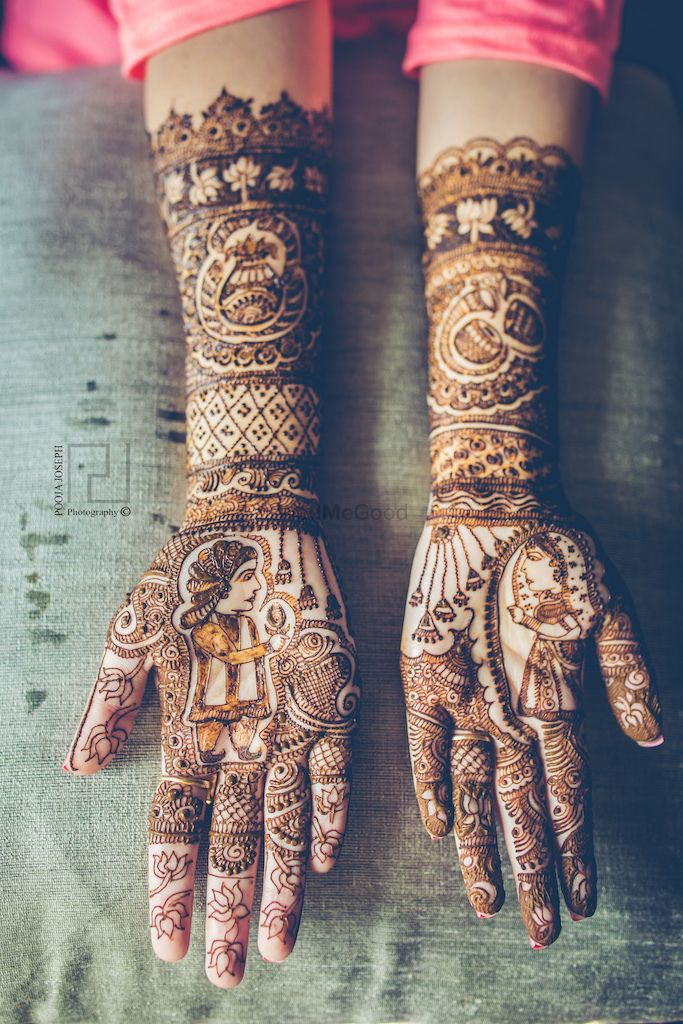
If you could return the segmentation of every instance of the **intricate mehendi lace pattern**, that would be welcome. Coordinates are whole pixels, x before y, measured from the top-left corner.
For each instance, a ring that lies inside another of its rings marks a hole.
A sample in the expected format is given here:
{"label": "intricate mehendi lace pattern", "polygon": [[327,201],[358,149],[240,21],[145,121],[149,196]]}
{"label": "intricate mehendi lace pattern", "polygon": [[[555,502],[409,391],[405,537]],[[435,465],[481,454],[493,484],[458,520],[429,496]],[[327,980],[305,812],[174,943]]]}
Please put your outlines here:
{"label": "intricate mehendi lace pattern", "polygon": [[505,147],[490,139],[477,139],[461,149],[447,149],[417,181],[424,228],[423,266],[429,326],[429,397],[434,503],[438,506],[469,495],[506,508],[519,504],[528,509],[534,496],[545,502],[558,501],[555,459],[555,427],[549,412],[548,389],[553,377],[546,340],[555,331],[562,266],[574,220],[580,188],[580,173],[558,147],[539,147],[529,139],[516,139]]}
{"label": "intricate mehendi lace pattern", "polygon": [[316,385],[331,122],[329,111],[305,111],[283,93],[279,101],[253,112],[252,101],[223,92],[198,121],[173,113],[151,140],[157,193],[181,291],[187,347],[189,504],[181,531],[168,542],[113,619],[99,676],[69,756],[70,768],[86,773],[107,762],[127,737],[139,707],[147,673],[152,667],[160,696],[163,774],[150,811],[150,924],[156,950],[162,958],[177,959],[188,947],[198,839],[209,830],[207,973],[218,986],[236,985],[243,974],[258,858],[265,835],[264,885],[259,943],[264,954],[280,960],[291,948],[299,925],[306,860],[318,871],[328,871],[340,851],[348,801],[351,739],[359,700],[355,656],[340,586],[317,522],[314,471],[321,422]]}
{"label": "intricate mehendi lace pattern", "polygon": [[319,440],[319,407],[316,384],[324,260],[324,234],[331,125],[329,112],[304,110],[283,93],[279,101],[253,112],[252,103],[224,91],[195,124],[190,117],[172,114],[151,139],[158,199],[167,227],[182,298],[187,342],[189,517],[191,521],[235,515],[294,519],[313,514],[313,463]]}
{"label": "intricate mehendi lace pattern", "polygon": [[564,260],[580,189],[580,174],[564,151],[518,138],[505,145],[478,138],[460,149],[447,149],[418,180],[425,243],[423,260],[429,329],[429,405],[433,488],[428,521],[415,555],[405,615],[401,659],[416,794],[426,829],[437,838],[454,829],[468,898],[480,917],[496,913],[504,899],[492,812],[494,793],[515,875],[522,916],[534,946],[549,945],[560,933],[554,849],[562,892],[573,915],[584,917],[594,913],[596,899],[588,763],[582,732],[584,655],[587,641],[593,639],[611,705],[625,733],[639,742],[653,741],[660,735],[660,712],[655,687],[627,600],[605,569],[606,558],[562,496],[556,460],[552,397],[552,357]]}

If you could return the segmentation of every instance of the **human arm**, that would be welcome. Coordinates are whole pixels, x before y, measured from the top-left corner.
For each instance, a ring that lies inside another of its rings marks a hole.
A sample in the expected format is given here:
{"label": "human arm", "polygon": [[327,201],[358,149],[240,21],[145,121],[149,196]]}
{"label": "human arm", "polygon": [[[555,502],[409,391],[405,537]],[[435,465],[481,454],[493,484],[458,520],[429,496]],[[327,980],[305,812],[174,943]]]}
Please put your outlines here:
{"label": "human arm", "polygon": [[549,685],[533,717],[521,717],[518,703],[526,665],[533,667],[535,685],[549,677],[548,656],[530,645],[527,625],[506,610],[525,599],[524,615],[533,616],[534,590],[521,564],[532,557],[537,586],[567,589],[580,640],[593,638],[611,706],[623,731],[644,746],[661,742],[659,707],[651,672],[628,595],[588,527],[569,507],[559,477],[556,429],[555,355],[564,270],[581,190],[580,168],[590,107],[590,88],[570,74],[515,62],[460,60],[425,66],[421,78],[417,186],[424,231],[423,263],[428,326],[428,393],[432,484],[428,520],[416,553],[409,588],[401,650],[410,748],[418,800],[428,832],[439,838],[454,827],[469,899],[480,917],[496,913],[504,901],[493,811],[497,811],[515,876],[522,914],[533,948],[550,945],[560,932],[555,868],[569,909],[576,919],[593,914],[596,896],[588,765],[580,706],[568,709],[561,703],[576,685],[571,666],[556,662],[555,674],[567,673],[566,685]]}
{"label": "human arm", "polygon": [[[209,829],[206,970],[212,983],[229,988],[242,980],[260,846],[265,845],[264,886],[258,948],[267,960],[282,960],[292,951],[300,919],[306,866],[323,874],[333,866],[341,844],[348,801],[350,741],[358,701],[355,655],[339,581],[319,529],[315,488],[320,416],[317,383],[330,140],[330,26],[327,5],[317,2],[293,5],[271,15],[239,21],[174,46],[150,59],[144,92],[155,185],[181,295],[186,351],[188,502],[180,530],[161,551],[112,621],[99,675],[64,767],[86,776],[106,765],[130,733],[149,671],[153,671],[161,702],[162,776],[150,812],[150,924],[153,947],[164,960],[180,959],[188,949],[198,840]],[[193,631],[221,613],[250,616],[258,638],[253,650],[277,641],[277,653],[264,661],[229,666],[234,692],[212,707],[205,701],[212,655],[193,645]]]}

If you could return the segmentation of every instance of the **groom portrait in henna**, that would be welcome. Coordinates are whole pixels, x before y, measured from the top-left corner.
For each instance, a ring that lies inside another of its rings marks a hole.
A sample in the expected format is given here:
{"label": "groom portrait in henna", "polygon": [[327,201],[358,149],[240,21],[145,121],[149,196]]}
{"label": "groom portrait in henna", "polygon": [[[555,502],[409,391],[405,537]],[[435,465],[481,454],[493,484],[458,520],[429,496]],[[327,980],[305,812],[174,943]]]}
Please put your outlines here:
{"label": "groom portrait in henna", "polygon": [[[189,946],[198,843],[209,835],[204,969],[213,985],[230,989],[242,980],[261,847],[265,857],[257,947],[266,961],[281,962],[292,953],[301,919],[306,871],[329,872],[341,849],[349,799],[351,739],[360,698],[356,654],[342,588],[318,520],[319,372],[332,129],[330,8],[323,0],[308,0],[194,35],[156,52],[147,63],[144,96],[155,190],[181,299],[186,357],[187,433],[187,504],[184,520],[112,619],[98,676],[67,757],[66,770],[86,777],[107,764],[130,733],[150,673],[161,704],[162,771],[149,814],[149,923],[153,947],[161,960],[180,960]],[[642,747],[663,742],[656,687],[628,598],[589,527],[569,506],[560,481],[556,418],[555,350],[565,268],[581,194],[584,153],[594,86],[570,71],[522,61],[467,58],[427,61],[421,69],[415,192],[422,224],[431,494],[410,577],[402,636],[396,636],[416,797],[426,830],[438,841],[453,831],[468,900],[479,919],[497,915],[505,901],[497,831],[506,845],[525,929],[534,951],[551,945],[560,935],[559,887],[574,922],[594,914],[597,897],[588,758],[583,731],[582,681],[585,646],[594,643],[612,709],[622,730]]]}
{"label": "groom portrait in henna", "polygon": [[[318,2],[294,6],[278,19],[279,32],[271,40],[269,19],[259,22],[271,55],[267,72],[245,59],[244,39],[255,45],[248,21],[188,40],[150,60],[146,90],[146,113],[159,207],[165,223],[182,301],[186,344],[188,504],[184,521],[112,621],[100,672],[64,768],[87,776],[107,763],[131,730],[149,671],[153,672],[161,703],[163,773],[150,810],[149,899],[152,944],[162,960],[179,960],[188,951],[198,842],[205,828],[209,833],[205,968],[211,983],[224,988],[238,984],[243,976],[260,846],[265,847],[258,949],[266,961],[281,962],[292,952],[300,920],[306,867],[322,875],[333,867],[342,843],[349,791],[350,740],[358,705],[355,653],[338,578],[321,535],[315,486],[321,412],[317,387],[331,124],[329,11]],[[293,64],[290,57],[302,47],[317,58]]]}
{"label": "groom portrait in henna", "polygon": [[[217,541],[211,548],[202,550],[190,571],[188,587],[192,594],[192,608],[180,617],[180,628],[190,628],[197,661],[197,679],[188,720],[196,723],[198,749],[202,763],[220,763],[226,752],[214,750],[225,725],[229,725],[232,742],[243,761],[258,759],[258,752],[249,751],[258,720],[270,716],[263,660],[269,649],[259,642],[253,619],[243,614],[252,608],[260,587],[256,573],[257,549],[237,542]],[[246,635],[246,646],[240,646],[241,638]],[[242,679],[250,668],[250,680]],[[248,697],[244,695],[245,686],[250,691]]]}

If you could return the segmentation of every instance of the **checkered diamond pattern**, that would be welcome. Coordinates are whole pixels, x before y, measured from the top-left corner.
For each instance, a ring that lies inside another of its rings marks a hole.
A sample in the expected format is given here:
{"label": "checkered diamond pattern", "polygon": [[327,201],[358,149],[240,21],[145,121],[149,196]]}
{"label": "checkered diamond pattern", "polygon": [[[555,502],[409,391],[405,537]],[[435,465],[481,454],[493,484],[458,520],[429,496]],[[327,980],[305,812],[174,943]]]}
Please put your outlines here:
{"label": "checkered diamond pattern", "polygon": [[272,457],[313,455],[317,448],[320,428],[319,405],[315,392],[305,385],[296,383],[275,384],[248,381],[243,383],[227,382],[201,389],[193,394],[189,400],[187,414],[192,466],[198,468],[219,462],[252,456]]}

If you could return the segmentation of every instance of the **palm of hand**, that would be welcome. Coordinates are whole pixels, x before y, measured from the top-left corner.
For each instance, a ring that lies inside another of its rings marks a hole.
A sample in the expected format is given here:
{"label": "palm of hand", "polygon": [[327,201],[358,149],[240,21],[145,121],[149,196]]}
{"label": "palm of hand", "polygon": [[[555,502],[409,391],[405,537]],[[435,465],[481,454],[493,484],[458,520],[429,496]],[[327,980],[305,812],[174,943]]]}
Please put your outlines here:
{"label": "palm of hand", "polygon": [[282,960],[293,948],[301,911],[306,862],[319,873],[332,868],[342,843],[349,789],[350,738],[358,703],[355,656],[338,583],[321,538],[291,530],[231,530],[223,524],[182,531],[165,546],[112,620],[100,672],[68,758],[70,770],[88,776],[109,762],[131,731],[149,671],[153,670],[160,697],[163,777],[155,793],[150,814],[150,921],[153,945],[161,958],[174,960],[184,955],[188,946],[198,842],[212,802],[207,905],[207,974],[217,985],[236,985],[243,973],[251,905],[262,833],[266,848],[259,947],[266,959]]}
{"label": "palm of hand", "polygon": [[549,945],[559,933],[555,859],[566,904],[576,918],[593,914],[596,897],[587,757],[582,734],[582,679],[586,640],[594,640],[610,703],[624,732],[643,744],[659,737],[659,708],[644,656],[622,601],[607,588],[605,569],[590,535],[566,520],[544,517],[517,523],[488,519],[472,513],[427,525],[416,551],[404,623],[401,658],[411,758],[418,802],[426,829],[438,839],[453,828],[469,900],[480,917],[498,912],[504,899],[494,819],[496,808],[515,874],[522,915],[533,945]]}

